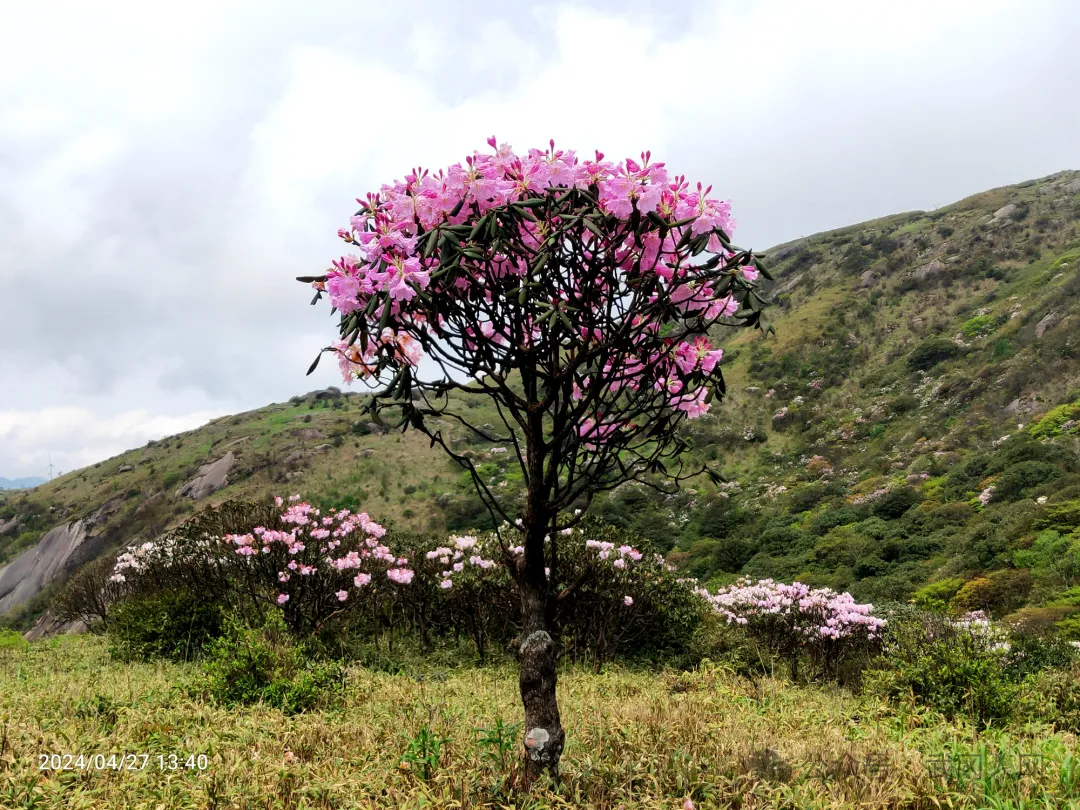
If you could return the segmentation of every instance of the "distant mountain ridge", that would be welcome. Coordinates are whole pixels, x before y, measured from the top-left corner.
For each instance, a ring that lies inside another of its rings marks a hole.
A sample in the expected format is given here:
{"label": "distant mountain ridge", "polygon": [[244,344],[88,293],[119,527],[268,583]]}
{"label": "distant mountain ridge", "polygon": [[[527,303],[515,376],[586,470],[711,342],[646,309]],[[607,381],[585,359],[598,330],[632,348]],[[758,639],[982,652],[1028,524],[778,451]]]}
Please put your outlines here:
{"label": "distant mountain ridge", "polygon": [[19,489],[30,489],[40,485],[46,483],[47,479],[39,476],[33,477],[26,477],[11,479],[0,477],[0,489],[10,490]]}

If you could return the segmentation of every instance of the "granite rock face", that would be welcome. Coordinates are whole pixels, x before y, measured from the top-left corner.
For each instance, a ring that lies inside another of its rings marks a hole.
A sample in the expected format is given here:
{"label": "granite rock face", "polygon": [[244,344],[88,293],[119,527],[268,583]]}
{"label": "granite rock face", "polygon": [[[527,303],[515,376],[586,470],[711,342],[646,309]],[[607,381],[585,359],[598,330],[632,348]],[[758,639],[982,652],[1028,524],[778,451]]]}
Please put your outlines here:
{"label": "granite rock face", "polygon": [[179,497],[187,497],[193,499],[203,498],[228,485],[228,474],[235,462],[235,455],[231,450],[221,458],[202,466],[195,477],[182,487],[178,493]]}
{"label": "granite rock face", "polygon": [[100,553],[103,541],[88,531],[87,523],[82,520],[58,525],[44,535],[35,547],[27,550],[0,569],[0,615],[6,614],[26,604],[40,593],[46,586],[59,577],[74,570]]}

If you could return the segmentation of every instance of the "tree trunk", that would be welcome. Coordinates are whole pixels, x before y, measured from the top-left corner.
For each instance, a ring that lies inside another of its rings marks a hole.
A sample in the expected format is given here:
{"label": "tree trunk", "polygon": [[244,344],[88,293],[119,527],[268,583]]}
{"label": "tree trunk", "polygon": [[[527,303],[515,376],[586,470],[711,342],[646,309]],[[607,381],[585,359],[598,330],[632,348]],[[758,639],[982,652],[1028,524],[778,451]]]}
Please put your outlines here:
{"label": "tree trunk", "polygon": [[547,769],[557,780],[559,762],[564,744],[564,732],[561,724],[556,695],[556,652],[547,615],[547,594],[546,581],[538,589],[534,583],[522,582],[521,590],[523,629],[519,660],[519,677],[520,691],[525,712],[525,755],[524,764],[526,790]]}

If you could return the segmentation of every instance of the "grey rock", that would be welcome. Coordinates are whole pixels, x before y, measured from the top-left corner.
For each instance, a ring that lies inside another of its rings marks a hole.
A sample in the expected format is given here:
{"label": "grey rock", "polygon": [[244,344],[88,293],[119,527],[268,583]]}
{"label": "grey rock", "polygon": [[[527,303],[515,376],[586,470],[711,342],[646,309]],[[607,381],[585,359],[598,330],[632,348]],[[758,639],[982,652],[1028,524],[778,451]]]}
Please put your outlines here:
{"label": "grey rock", "polygon": [[878,273],[872,270],[866,270],[860,275],[859,288],[867,288],[872,286],[880,277]]}
{"label": "grey rock", "polygon": [[1057,325],[1061,319],[1060,313],[1053,311],[1043,317],[1036,326],[1035,331],[1035,337],[1041,339],[1047,331]]}
{"label": "grey rock", "polygon": [[1080,193],[1080,177],[1072,181],[1064,186],[1064,191],[1071,194]]}
{"label": "grey rock", "polygon": [[332,448],[333,444],[325,443],[316,446],[312,448],[312,452],[323,452]]}
{"label": "grey rock", "polygon": [[774,294],[777,295],[785,294],[791,292],[797,286],[804,276],[804,273],[797,273],[790,278],[785,280],[774,289]]}
{"label": "grey rock", "polygon": [[913,276],[918,279],[924,279],[930,275],[942,272],[945,268],[944,263],[937,259],[934,259],[929,262],[917,268],[913,272]]}
{"label": "grey rock", "polygon": [[97,556],[103,548],[104,539],[88,533],[86,525],[82,520],[56,526],[44,535],[36,546],[24,552],[0,570],[0,616],[26,604],[40,593],[51,582]]}
{"label": "grey rock", "polygon": [[35,641],[58,635],[79,633],[86,632],[88,628],[84,622],[78,620],[65,622],[50,614],[47,610],[23,636],[29,641]]}
{"label": "grey rock", "polygon": [[371,457],[374,453],[374,449],[365,449],[356,454],[358,458],[367,458]]}
{"label": "grey rock", "polygon": [[203,498],[228,485],[227,475],[235,462],[235,454],[231,451],[216,461],[204,465],[199,469],[198,474],[179,491],[178,496],[194,499]]}
{"label": "grey rock", "polygon": [[289,467],[299,465],[299,463],[303,461],[306,455],[305,451],[297,450],[288,455],[283,462],[284,466]]}
{"label": "grey rock", "polygon": [[1008,217],[1017,210],[1017,205],[1010,203],[994,212],[993,217],[994,219],[999,220],[1004,219]]}
{"label": "grey rock", "polygon": [[125,473],[134,470],[134,465],[121,465],[118,469],[118,473]]}
{"label": "grey rock", "polygon": [[292,430],[292,435],[304,440],[311,440],[323,438],[323,434],[319,430],[312,428],[302,428]]}
{"label": "grey rock", "polygon": [[6,522],[0,522],[0,536],[3,536],[9,533],[14,533],[19,525],[19,517],[16,515]]}

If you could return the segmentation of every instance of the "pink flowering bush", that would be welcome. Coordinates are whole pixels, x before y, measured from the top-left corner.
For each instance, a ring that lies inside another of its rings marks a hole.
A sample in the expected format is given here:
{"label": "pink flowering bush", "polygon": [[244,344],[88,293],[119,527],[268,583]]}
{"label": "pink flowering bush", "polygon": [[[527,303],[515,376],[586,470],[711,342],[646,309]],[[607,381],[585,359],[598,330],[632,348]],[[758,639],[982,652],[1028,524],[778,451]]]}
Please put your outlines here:
{"label": "pink flowering bush", "polygon": [[[205,599],[229,602],[250,618],[262,618],[268,608],[279,608],[288,627],[299,636],[319,632],[330,618],[342,616],[409,585],[414,575],[407,557],[398,556],[381,541],[386,531],[366,514],[340,510],[325,513],[294,495],[288,502],[278,496],[272,504],[228,504],[179,528],[156,542],[143,544],[119,556],[111,580],[129,587],[131,592],[146,595],[197,584]],[[215,532],[223,521],[231,531]]]}
{"label": "pink flowering bush", "polygon": [[695,590],[729,625],[744,628],[773,651],[788,660],[796,678],[799,658],[805,655],[816,669],[826,676],[836,675],[842,662],[851,655],[865,652],[879,637],[887,621],[873,615],[873,605],[857,603],[849,593],[838,593],[828,588],[812,588],[802,583],[785,584],[766,579],[755,581],[743,579],[714,593],[700,587]]}

